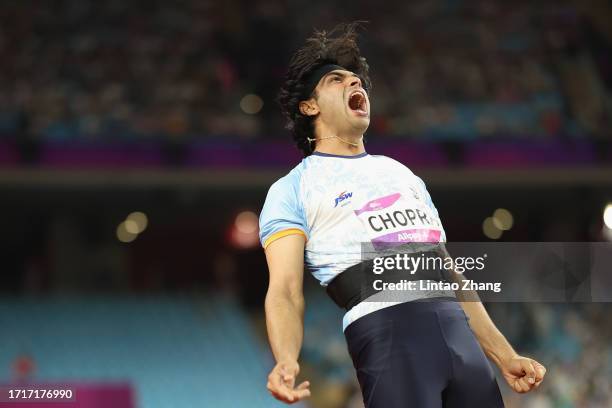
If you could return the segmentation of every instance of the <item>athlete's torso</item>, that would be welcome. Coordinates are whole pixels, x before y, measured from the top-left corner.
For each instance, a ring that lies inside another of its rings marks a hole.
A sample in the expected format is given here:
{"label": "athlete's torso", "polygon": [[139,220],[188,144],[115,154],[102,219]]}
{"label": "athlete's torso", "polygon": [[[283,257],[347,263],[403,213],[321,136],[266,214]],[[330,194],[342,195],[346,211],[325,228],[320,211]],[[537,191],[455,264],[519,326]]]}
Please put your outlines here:
{"label": "athlete's torso", "polygon": [[[422,180],[400,163],[387,157],[364,154],[353,156],[335,156],[316,152],[306,158],[287,175],[279,180],[270,188],[260,219],[260,237],[264,245],[284,230],[295,228],[304,232],[307,238],[305,249],[305,263],[308,270],[325,286],[336,276],[347,268],[364,260],[363,248],[398,243],[421,242],[444,242],[446,238],[438,213]],[[365,313],[377,306],[370,304],[349,312],[345,318],[345,326]]]}

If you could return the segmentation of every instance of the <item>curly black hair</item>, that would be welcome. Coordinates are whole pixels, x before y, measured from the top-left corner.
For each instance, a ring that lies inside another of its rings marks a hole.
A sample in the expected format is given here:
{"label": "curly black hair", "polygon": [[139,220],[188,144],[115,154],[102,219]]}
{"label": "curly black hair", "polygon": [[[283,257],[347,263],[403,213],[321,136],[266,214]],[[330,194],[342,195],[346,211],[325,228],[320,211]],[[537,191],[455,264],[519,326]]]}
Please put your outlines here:
{"label": "curly black hair", "polygon": [[284,83],[281,88],[277,99],[282,113],[286,120],[286,128],[291,131],[297,146],[303,153],[305,158],[312,153],[313,147],[307,138],[314,138],[314,117],[303,115],[299,109],[299,103],[313,96],[304,96],[305,88],[308,77],[313,71],[326,64],[335,64],[353,72],[359,76],[365,89],[369,91],[371,87],[371,81],[369,77],[369,67],[365,58],[361,56],[357,41],[357,31],[363,22],[356,22],[339,24],[330,31],[323,31],[315,30],[312,36],[306,40],[305,45],[292,56]]}

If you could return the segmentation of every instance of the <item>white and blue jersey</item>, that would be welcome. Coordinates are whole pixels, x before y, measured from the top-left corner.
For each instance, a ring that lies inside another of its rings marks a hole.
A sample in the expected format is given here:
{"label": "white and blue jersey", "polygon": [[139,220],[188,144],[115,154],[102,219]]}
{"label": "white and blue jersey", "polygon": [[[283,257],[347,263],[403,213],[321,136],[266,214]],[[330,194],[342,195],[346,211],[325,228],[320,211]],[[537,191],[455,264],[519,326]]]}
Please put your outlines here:
{"label": "white and blue jersey", "polygon": [[[324,287],[335,277],[347,268],[363,261],[362,244],[399,244],[413,242],[445,242],[446,238],[438,213],[422,180],[404,165],[391,158],[364,153],[353,156],[341,156],[314,152],[283,177],[274,183],[270,188],[260,216],[260,240],[264,248],[277,239],[290,234],[303,234],[306,239],[304,259],[306,267]],[[343,328],[363,315],[395,303],[389,302],[362,302],[345,314]]]}

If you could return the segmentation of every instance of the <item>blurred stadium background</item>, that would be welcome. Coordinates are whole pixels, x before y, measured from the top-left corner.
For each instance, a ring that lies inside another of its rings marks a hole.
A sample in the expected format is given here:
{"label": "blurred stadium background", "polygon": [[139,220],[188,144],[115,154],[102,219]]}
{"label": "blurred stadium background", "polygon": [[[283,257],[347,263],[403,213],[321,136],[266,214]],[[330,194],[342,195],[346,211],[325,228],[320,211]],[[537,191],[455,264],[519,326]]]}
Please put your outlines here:
{"label": "blurred stadium background", "polygon": [[[299,161],[274,101],[289,57],[313,28],[328,28],[343,20],[370,20],[361,42],[373,74],[373,115],[365,146],[369,153],[390,155],[406,164],[426,181],[452,241],[612,241],[612,5],[606,1],[445,0],[324,2],[290,1],[118,1],[69,0],[46,2],[26,0],[0,2],[0,254],[0,384],[14,384],[26,381],[70,383],[115,407],[280,407],[267,393],[264,382],[273,362],[267,346],[262,312],[267,280],[265,260],[257,240],[257,216],[269,185]],[[495,321],[519,351],[540,359],[548,368],[548,377],[538,393],[521,397],[504,388],[507,407],[612,407],[612,332],[610,304],[495,304],[487,305]],[[341,331],[341,313],[309,276],[306,281],[307,311],[302,373],[312,381],[313,397],[301,406],[319,408],[359,408],[359,393]]]}

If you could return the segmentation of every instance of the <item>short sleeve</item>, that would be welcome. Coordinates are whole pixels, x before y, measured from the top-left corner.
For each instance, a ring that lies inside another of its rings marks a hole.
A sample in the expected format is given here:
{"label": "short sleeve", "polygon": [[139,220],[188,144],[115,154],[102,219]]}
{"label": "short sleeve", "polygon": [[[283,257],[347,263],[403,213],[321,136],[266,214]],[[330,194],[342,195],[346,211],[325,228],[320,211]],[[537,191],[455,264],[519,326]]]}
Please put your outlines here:
{"label": "short sleeve", "polygon": [[308,240],[308,230],[303,207],[299,193],[299,184],[300,182],[299,173],[293,172],[280,179],[271,186],[269,190],[262,210],[260,215],[259,224],[260,231],[259,234],[261,245],[265,248],[271,243],[280,238],[288,235],[297,234],[303,234]]}

